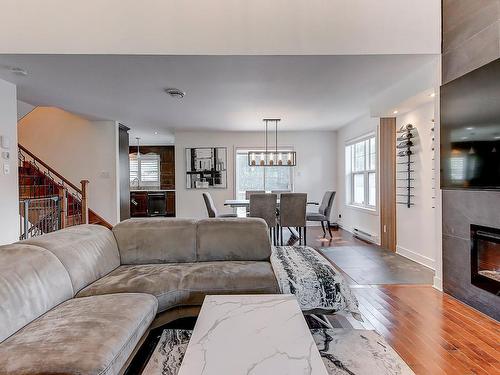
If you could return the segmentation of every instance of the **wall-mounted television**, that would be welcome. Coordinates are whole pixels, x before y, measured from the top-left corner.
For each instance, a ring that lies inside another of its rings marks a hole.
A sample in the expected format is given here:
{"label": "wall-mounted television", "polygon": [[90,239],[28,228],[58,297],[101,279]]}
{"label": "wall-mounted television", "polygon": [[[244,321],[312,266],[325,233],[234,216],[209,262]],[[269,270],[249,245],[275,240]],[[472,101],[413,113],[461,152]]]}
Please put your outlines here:
{"label": "wall-mounted television", "polygon": [[500,58],[442,86],[440,91],[441,157],[441,189],[500,189]]}

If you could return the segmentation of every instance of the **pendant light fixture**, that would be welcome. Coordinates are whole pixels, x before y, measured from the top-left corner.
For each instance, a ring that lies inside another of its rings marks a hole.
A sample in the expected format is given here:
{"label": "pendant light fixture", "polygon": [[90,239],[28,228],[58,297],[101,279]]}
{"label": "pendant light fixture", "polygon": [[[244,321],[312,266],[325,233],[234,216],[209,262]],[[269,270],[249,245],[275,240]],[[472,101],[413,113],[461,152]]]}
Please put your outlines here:
{"label": "pendant light fixture", "polygon": [[139,162],[140,156],[140,137],[136,137],[137,147],[137,159]]}
{"label": "pendant light fixture", "polygon": [[[282,120],[278,118],[264,118],[263,121],[265,124],[265,151],[248,151],[248,166],[278,166],[291,167],[296,166],[296,152],[288,150],[278,150],[278,123]],[[269,123],[274,123],[275,127],[275,146],[274,150],[269,150],[268,145],[268,131]]]}

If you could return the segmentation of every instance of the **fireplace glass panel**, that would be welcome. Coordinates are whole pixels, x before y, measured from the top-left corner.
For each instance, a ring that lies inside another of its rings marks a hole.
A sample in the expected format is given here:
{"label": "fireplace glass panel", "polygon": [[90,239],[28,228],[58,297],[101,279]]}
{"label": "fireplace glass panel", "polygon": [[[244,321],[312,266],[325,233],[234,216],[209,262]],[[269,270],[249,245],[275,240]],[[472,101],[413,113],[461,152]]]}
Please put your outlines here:
{"label": "fireplace glass panel", "polygon": [[490,228],[482,226],[471,225],[471,238],[472,242],[471,265],[471,278],[472,284],[498,295],[500,292],[500,230],[495,228]]}
{"label": "fireplace glass panel", "polygon": [[497,281],[500,281],[500,274],[498,265],[500,264],[500,252],[498,248],[500,244],[489,241],[483,240],[478,241],[478,273],[483,276],[488,277]]}

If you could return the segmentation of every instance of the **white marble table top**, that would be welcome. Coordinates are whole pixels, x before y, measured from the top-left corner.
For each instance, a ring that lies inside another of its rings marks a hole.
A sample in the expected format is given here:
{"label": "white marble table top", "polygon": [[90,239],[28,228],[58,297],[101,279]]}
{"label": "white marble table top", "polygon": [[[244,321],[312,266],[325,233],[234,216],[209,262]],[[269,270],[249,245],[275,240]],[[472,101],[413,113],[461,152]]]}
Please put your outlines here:
{"label": "white marble table top", "polygon": [[227,295],[225,296],[207,296],[204,301],[178,375],[219,375],[228,374],[235,375],[278,374],[282,375],[309,374],[327,375],[326,370],[294,295]]}

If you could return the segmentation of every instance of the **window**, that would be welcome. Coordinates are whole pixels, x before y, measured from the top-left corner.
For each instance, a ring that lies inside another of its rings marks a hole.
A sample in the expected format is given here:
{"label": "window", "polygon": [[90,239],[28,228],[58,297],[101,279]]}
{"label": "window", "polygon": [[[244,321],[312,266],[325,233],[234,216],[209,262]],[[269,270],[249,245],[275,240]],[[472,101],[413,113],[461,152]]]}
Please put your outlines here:
{"label": "window", "polygon": [[465,179],[466,164],[466,160],[465,157],[461,156],[452,156],[450,159],[450,171],[451,171],[450,175],[452,181],[457,182],[463,182]]}
{"label": "window", "polygon": [[160,156],[156,154],[150,154],[141,155],[138,160],[136,154],[132,154],[129,156],[130,160],[130,185],[133,187],[141,187],[145,186],[150,187],[160,187]]}
{"label": "window", "polygon": [[374,133],[346,145],[345,153],[346,171],[346,196],[348,204],[359,207],[373,210],[376,209],[377,197],[377,192],[376,165],[377,167],[376,139]]}
{"label": "window", "polygon": [[237,149],[236,154],[236,199],[245,199],[245,195],[246,191],[255,190],[272,191],[276,190],[285,191],[293,191],[293,167],[279,166],[270,167],[248,166],[248,149]]}

